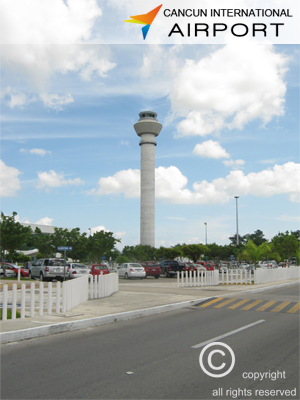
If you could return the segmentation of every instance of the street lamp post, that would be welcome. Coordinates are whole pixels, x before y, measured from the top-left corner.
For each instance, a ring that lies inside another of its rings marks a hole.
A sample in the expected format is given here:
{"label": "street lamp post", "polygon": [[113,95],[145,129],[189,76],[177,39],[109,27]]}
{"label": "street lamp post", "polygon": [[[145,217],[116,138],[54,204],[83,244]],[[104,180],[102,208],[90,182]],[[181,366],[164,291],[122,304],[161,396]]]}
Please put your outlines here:
{"label": "street lamp post", "polygon": [[[204,222],[205,228],[205,245],[207,245],[207,224],[208,223]],[[206,256],[206,262],[207,260],[207,254]]]}
{"label": "street lamp post", "polygon": [[237,243],[237,247],[239,244],[239,237],[238,222],[238,200],[239,196],[235,196],[236,202],[236,233]]}

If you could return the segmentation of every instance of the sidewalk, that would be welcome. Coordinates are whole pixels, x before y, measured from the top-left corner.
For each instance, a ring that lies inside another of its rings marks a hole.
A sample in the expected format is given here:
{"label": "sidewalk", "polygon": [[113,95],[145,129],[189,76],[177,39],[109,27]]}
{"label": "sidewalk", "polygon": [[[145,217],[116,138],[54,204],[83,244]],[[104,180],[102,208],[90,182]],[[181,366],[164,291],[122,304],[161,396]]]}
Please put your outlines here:
{"label": "sidewalk", "polygon": [[257,285],[225,285],[205,287],[201,287],[177,288],[177,284],[173,281],[161,279],[150,284],[142,281],[132,281],[124,283],[120,280],[118,292],[109,297],[100,299],[89,300],[77,306],[65,314],[46,315],[39,317],[2,321],[0,321],[0,337],[1,343],[5,343],[37,337],[104,324],[117,321],[159,313],[191,306],[196,302],[212,297],[219,296],[238,295],[239,293],[249,291],[253,293],[267,290],[284,285],[291,285],[300,281],[296,279]]}

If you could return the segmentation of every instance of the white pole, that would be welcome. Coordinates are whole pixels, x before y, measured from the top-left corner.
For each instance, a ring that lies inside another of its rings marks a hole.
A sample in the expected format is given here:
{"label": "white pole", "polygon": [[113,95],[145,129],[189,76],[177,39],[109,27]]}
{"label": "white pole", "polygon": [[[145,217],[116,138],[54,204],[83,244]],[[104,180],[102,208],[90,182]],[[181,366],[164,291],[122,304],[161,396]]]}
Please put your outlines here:
{"label": "white pole", "polygon": [[52,282],[49,282],[48,285],[48,315],[51,315],[52,313]]}
{"label": "white pole", "polygon": [[26,286],[27,285],[23,284],[21,286],[21,319],[25,318],[25,290]]}
{"label": "white pole", "polygon": [[34,317],[34,311],[35,295],[35,284],[33,283],[31,283],[30,288],[30,316],[31,318]]}
{"label": "white pole", "polygon": [[43,316],[43,292],[44,286],[43,282],[40,282],[39,285],[39,316]]}
{"label": "white pole", "polygon": [[8,289],[8,285],[4,285],[3,288],[3,303],[2,316],[2,320],[5,321],[7,320],[7,305]]}
{"label": "white pole", "polygon": [[58,280],[56,283],[56,313],[59,314],[60,312],[60,283]]}
{"label": "white pole", "polygon": [[16,302],[17,298],[16,300],[17,294],[17,285],[15,284],[13,284],[12,289],[12,313],[11,318],[12,320],[16,319]]}

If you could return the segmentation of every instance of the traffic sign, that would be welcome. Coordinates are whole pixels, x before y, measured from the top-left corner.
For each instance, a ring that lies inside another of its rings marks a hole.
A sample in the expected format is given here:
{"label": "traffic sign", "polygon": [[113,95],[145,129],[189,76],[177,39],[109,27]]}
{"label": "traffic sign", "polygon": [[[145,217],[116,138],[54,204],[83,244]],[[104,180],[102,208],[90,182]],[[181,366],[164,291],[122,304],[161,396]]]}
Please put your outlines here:
{"label": "traffic sign", "polygon": [[57,249],[59,251],[72,251],[72,246],[58,246]]}

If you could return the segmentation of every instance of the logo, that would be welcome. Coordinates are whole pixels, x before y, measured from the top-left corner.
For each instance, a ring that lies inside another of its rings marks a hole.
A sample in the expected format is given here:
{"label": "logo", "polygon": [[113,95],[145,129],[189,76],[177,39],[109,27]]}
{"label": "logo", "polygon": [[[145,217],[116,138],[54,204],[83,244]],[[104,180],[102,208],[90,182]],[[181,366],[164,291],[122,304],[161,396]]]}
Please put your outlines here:
{"label": "logo", "polygon": [[145,25],[142,29],[142,30],[144,41],[148,33],[150,27],[152,23],[159,11],[162,6],[162,3],[161,5],[157,7],[151,11],[146,14],[131,16],[130,15],[131,20],[126,20],[123,22],[135,23]]}
{"label": "logo", "polygon": [[[235,356],[233,351],[230,346],[224,343],[220,342],[213,342],[206,345],[202,350],[199,357],[199,361],[201,369],[208,375],[215,378],[220,378],[225,376],[229,374],[233,368],[235,364]],[[231,365],[223,372],[223,371],[227,364],[226,362],[222,362],[222,364],[217,366],[213,364],[212,359],[213,355],[217,353],[220,354],[226,361],[229,355],[231,359]],[[206,360],[208,365],[211,370],[216,371],[221,371],[218,373],[213,373],[208,370],[204,364],[203,360],[205,351],[212,346],[218,347],[222,347],[227,349],[227,354],[222,350],[218,349],[212,350],[208,353]]]}

